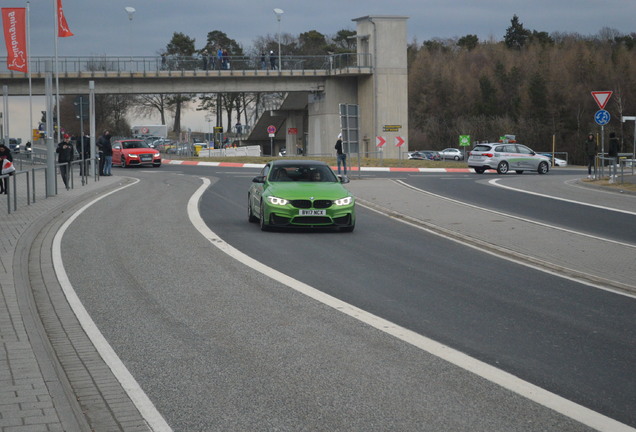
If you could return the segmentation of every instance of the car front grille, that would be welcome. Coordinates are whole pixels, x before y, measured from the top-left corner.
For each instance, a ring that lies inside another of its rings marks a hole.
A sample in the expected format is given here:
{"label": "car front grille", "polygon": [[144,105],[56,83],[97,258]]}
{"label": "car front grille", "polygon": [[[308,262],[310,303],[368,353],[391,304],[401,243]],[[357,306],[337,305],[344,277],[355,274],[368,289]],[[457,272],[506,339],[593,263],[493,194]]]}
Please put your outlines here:
{"label": "car front grille", "polygon": [[331,224],[332,220],[328,217],[322,216],[306,216],[302,217],[298,217],[294,218],[294,224],[310,225],[327,224]]}
{"label": "car front grille", "polygon": [[[308,200],[292,200],[290,204],[296,208],[305,209],[312,208],[312,201]],[[328,208],[332,206],[332,200],[314,200],[313,203],[313,208],[320,209],[324,209]]]}

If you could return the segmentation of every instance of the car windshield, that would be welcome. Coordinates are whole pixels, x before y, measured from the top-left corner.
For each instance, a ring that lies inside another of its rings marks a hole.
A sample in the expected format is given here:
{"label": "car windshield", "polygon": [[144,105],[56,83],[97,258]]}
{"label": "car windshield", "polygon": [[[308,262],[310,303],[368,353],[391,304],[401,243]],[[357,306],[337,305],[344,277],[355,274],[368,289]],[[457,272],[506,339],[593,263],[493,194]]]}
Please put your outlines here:
{"label": "car windshield", "polygon": [[338,182],[337,178],[327,166],[321,165],[286,165],[282,166],[274,166],[269,176],[269,181],[276,182],[290,182],[294,181],[305,182]]}
{"label": "car windshield", "polygon": [[145,148],[149,148],[148,144],[144,141],[123,141],[122,144],[122,148],[124,149]]}

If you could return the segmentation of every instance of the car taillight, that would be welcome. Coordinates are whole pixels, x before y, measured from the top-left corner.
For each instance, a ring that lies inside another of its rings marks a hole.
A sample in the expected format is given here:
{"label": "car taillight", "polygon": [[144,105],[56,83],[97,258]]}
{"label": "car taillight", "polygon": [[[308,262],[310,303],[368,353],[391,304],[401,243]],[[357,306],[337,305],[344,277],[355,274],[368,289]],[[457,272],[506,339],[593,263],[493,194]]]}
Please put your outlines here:
{"label": "car taillight", "polygon": [[495,155],[491,153],[485,153],[481,155],[487,157],[491,158]]}

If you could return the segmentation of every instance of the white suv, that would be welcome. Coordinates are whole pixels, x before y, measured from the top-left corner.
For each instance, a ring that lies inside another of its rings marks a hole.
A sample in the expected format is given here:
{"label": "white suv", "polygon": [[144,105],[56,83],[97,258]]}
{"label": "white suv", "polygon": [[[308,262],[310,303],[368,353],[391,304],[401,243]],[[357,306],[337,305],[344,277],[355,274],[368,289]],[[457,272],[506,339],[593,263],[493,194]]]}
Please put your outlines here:
{"label": "white suv", "polygon": [[523,145],[515,143],[489,143],[485,144],[477,144],[469,154],[468,163],[469,168],[473,168],[477,174],[483,174],[487,169],[497,170],[498,174],[505,174],[512,170],[519,174],[523,173],[523,171],[535,171],[542,175],[549,171],[550,161],[548,157],[537,153]]}

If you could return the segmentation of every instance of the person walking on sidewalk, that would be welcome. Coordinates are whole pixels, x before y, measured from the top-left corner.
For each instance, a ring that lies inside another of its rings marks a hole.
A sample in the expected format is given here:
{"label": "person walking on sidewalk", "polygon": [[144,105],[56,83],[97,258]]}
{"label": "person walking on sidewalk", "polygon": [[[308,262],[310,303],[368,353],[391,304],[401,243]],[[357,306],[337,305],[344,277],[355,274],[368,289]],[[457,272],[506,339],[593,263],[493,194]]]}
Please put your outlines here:
{"label": "person walking on sidewalk", "polygon": [[347,155],[343,152],[342,139],[342,135],[340,134],[339,133],[335,147],[337,155],[337,162],[338,174],[342,173],[341,172],[341,165],[343,165],[344,171],[344,175],[348,174],[347,173],[347,168],[346,159]]}
{"label": "person walking on sidewalk", "polygon": [[111,134],[107,129],[99,139],[97,146],[100,148],[101,156],[103,156],[104,161],[102,166],[101,157],[100,158],[100,175],[107,176],[111,176],[112,160],[112,154],[113,156],[111,141]]}
{"label": "person walking on sidewalk", "polygon": [[[8,160],[9,162],[13,162],[13,158],[10,149],[6,147],[4,143],[0,143],[0,174],[2,174],[1,172],[4,160]],[[0,182],[0,194],[8,194],[8,178],[3,178]],[[11,175],[13,174],[8,174]]]}
{"label": "person walking on sidewalk", "polygon": [[67,190],[71,189],[70,188],[68,182],[68,176],[70,169],[70,163],[74,158],[74,150],[72,144],[69,142],[71,137],[67,134],[65,134],[62,141],[58,144],[56,151],[58,154],[58,160],[60,172],[63,182]]}
{"label": "person walking on sidewalk", "polygon": [[[610,176],[609,181],[611,183],[615,182],[617,178],[617,170],[619,147],[619,141],[616,136],[615,132],[611,132],[609,136],[609,144],[608,155],[610,159],[610,168],[609,172]],[[614,174],[612,178],[612,167]]]}
{"label": "person walking on sidewalk", "polygon": [[588,179],[592,179],[592,167],[594,167],[594,173],[596,174],[595,160],[596,154],[596,144],[594,134],[590,133],[587,138],[584,144],[584,149],[585,155],[587,159],[588,175]]}

